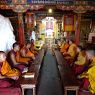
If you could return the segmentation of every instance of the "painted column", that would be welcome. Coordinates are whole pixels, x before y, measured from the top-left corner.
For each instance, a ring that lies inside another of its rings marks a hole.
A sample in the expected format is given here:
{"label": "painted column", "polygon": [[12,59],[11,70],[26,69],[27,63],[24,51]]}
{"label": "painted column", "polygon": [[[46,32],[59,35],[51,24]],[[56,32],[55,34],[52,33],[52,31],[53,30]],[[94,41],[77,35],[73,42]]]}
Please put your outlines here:
{"label": "painted column", "polygon": [[19,25],[18,29],[18,33],[19,41],[20,45],[24,45],[25,42],[24,29],[23,16],[23,14],[22,13],[18,13],[18,27]]}
{"label": "painted column", "polygon": [[81,14],[77,14],[76,24],[75,35],[75,42],[78,46],[80,42],[80,26],[81,18]]}

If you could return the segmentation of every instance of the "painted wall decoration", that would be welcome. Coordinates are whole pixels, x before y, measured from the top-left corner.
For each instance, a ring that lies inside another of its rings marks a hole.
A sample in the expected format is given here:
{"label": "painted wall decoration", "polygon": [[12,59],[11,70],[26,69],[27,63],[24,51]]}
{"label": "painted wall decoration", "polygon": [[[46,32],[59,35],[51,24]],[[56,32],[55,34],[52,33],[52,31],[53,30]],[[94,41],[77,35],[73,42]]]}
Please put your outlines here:
{"label": "painted wall decoration", "polygon": [[27,3],[32,3],[33,0],[27,0]]}
{"label": "painted wall decoration", "polygon": [[28,10],[29,6],[25,5],[17,4],[19,5],[13,4],[15,5],[10,5],[10,6],[14,12],[26,12]]}
{"label": "painted wall decoration", "polygon": [[48,21],[47,23],[46,21],[46,30],[51,29],[53,30],[53,22]]}
{"label": "painted wall decoration", "polygon": [[9,3],[12,3],[12,0],[6,0],[8,4]]}
{"label": "painted wall decoration", "polygon": [[17,4],[15,3],[19,4],[17,3],[21,4],[24,4],[28,1],[24,0],[12,0],[12,3]]}

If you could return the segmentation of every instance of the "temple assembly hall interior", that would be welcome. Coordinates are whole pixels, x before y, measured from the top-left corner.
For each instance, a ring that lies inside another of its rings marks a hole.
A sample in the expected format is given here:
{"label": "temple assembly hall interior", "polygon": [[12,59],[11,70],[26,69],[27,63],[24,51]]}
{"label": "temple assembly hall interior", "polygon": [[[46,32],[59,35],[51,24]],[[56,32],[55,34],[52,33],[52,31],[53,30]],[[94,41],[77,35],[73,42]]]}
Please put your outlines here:
{"label": "temple assembly hall interior", "polygon": [[0,95],[95,95],[95,38],[95,0],[0,0]]}

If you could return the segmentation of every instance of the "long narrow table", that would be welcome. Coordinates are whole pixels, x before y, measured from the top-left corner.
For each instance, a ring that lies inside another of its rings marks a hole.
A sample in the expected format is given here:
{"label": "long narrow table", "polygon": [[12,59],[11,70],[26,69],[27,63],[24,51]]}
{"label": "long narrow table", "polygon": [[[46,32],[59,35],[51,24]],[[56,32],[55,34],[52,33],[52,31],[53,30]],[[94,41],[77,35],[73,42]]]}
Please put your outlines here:
{"label": "long narrow table", "polygon": [[36,87],[38,83],[38,79],[40,72],[41,67],[43,60],[45,51],[46,50],[42,49],[38,52],[40,53],[37,55],[35,60],[33,64],[31,64],[31,66],[29,68],[28,73],[32,73],[31,72],[33,73],[34,71],[35,75],[34,78],[25,78],[21,76],[19,80],[20,81],[18,81],[21,86],[22,90],[22,95],[24,95],[24,90],[27,89],[33,89],[33,94],[30,95],[36,95]]}
{"label": "long narrow table", "polygon": [[58,64],[58,68],[60,73],[62,84],[64,88],[64,94],[67,95],[69,95],[67,94],[71,91],[75,91],[75,94],[72,95],[78,95],[79,90],[78,92],[79,88],[79,84],[74,72],[72,70],[69,66],[65,59],[63,57],[59,50],[54,50],[54,53]]}

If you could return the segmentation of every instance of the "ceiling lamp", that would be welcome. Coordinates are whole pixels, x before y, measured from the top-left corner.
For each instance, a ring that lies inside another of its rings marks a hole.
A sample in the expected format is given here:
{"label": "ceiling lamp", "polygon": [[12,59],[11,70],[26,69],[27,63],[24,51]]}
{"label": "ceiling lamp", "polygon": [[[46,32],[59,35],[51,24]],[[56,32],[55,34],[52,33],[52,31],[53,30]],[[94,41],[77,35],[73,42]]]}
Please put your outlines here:
{"label": "ceiling lamp", "polygon": [[52,8],[48,9],[48,13],[52,13],[54,11],[51,9]]}

